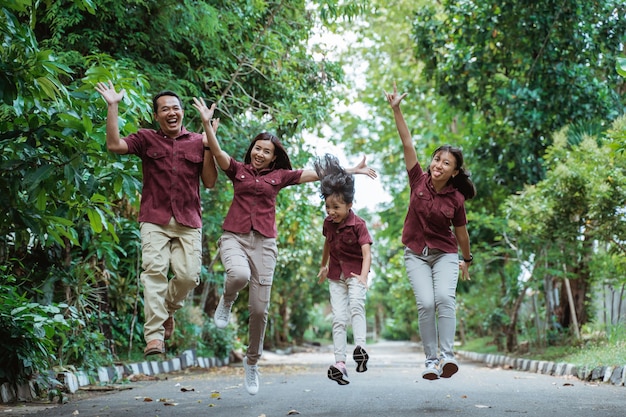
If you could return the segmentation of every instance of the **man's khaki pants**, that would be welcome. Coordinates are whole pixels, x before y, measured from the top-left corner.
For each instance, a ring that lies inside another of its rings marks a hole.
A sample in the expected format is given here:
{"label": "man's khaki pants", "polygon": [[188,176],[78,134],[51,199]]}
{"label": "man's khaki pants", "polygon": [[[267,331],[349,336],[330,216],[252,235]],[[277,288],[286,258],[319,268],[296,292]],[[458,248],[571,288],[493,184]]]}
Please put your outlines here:
{"label": "man's khaki pants", "polygon": [[[144,312],[145,316],[144,335],[146,342],[157,339],[164,340],[164,331],[163,324],[168,317],[183,306],[184,301],[188,295],[200,282],[201,262],[201,229],[181,225],[172,217],[168,225],[160,225],[143,222],[140,226],[142,246],[142,263],[143,271],[141,275],[141,279],[144,286]],[[168,280],[168,274],[171,268],[174,277]]]}

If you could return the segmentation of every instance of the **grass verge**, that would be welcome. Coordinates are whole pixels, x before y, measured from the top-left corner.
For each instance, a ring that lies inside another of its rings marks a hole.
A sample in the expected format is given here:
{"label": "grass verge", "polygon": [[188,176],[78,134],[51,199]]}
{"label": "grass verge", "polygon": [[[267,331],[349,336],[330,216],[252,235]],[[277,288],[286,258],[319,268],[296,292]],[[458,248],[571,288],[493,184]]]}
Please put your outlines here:
{"label": "grass verge", "polygon": [[480,353],[499,354],[508,356],[555,362],[562,362],[592,368],[599,366],[626,366],[626,334],[620,334],[619,337],[605,338],[607,337],[586,338],[580,342],[574,342],[541,348],[532,347],[528,352],[523,354],[498,351],[491,338],[478,338],[467,341],[468,342],[459,349]]}

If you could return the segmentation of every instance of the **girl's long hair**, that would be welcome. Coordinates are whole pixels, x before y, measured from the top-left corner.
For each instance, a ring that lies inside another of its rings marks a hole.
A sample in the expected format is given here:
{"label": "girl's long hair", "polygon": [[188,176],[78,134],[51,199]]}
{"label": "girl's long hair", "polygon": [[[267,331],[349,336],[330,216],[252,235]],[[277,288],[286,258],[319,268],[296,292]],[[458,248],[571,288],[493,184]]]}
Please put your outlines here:
{"label": "girl's long hair", "polygon": [[353,175],[347,173],[341,166],[337,158],[330,154],[325,154],[323,158],[317,158],[314,164],[314,168],[320,180],[320,195],[324,200],[331,195],[341,195],[344,203],[349,204],[353,203],[355,191],[354,180]]}
{"label": "girl's long hair", "polygon": [[285,149],[278,138],[274,135],[270,133],[266,132],[262,132],[255,137],[252,141],[245,155],[244,163],[249,164],[251,163],[251,152],[256,142],[260,140],[267,140],[273,143],[275,148],[274,151],[276,158],[271,165],[269,169],[283,169],[292,170],[292,166],[288,155]]}
{"label": "girl's long hair", "polygon": [[[465,198],[465,200],[469,200],[476,196],[476,189],[470,177],[470,173],[464,168],[464,160],[462,152],[460,148],[449,145],[442,145],[433,152],[431,156],[431,161],[439,152],[448,152],[453,155],[456,161],[456,165],[455,169],[459,171],[457,175],[451,178],[447,183],[450,184],[460,192]],[[430,172],[430,163],[429,165],[428,172]]]}

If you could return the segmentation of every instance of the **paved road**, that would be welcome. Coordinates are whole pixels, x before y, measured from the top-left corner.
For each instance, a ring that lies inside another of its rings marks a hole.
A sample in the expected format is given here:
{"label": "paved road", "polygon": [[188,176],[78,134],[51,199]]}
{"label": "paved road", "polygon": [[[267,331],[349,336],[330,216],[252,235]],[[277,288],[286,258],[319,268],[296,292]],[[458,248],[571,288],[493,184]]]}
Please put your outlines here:
{"label": "paved road", "polygon": [[[461,360],[459,372],[453,378],[428,381],[421,379],[423,353],[415,343],[385,342],[368,346],[371,360],[366,373],[356,374],[353,363],[349,360],[350,385],[340,386],[326,378],[326,369],[333,357],[329,348],[289,355],[265,354],[261,364],[261,386],[257,396],[250,396],[243,386],[243,370],[240,363],[222,368],[167,376],[167,380],[132,383],[133,388],[71,402],[62,406],[37,410],[36,415],[43,417],[97,416],[170,417],[191,417],[204,416],[227,417],[274,417],[291,415],[311,417],[360,416],[376,417],[435,416],[481,416],[620,417],[626,416],[626,388],[603,384],[591,384],[576,380],[508,370],[490,368]],[[12,412],[5,410],[2,415],[23,416],[16,407]]]}

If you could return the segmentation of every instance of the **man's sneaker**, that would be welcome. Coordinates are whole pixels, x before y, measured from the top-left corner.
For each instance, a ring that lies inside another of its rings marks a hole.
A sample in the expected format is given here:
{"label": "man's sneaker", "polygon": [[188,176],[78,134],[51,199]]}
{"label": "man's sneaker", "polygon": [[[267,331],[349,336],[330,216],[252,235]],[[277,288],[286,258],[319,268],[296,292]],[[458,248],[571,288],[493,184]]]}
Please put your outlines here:
{"label": "man's sneaker", "polygon": [[340,385],[345,385],[349,384],[348,376],[347,374],[347,370],[343,362],[338,362],[335,364],[330,366],[327,373],[329,379],[336,381]]}
{"label": "man's sneaker", "polygon": [[429,380],[435,380],[439,379],[440,375],[440,371],[437,367],[437,362],[433,361],[428,361],[426,364],[426,368],[422,373],[422,378]]}
{"label": "man's sneaker", "polygon": [[458,364],[456,360],[452,358],[445,358],[441,360],[440,365],[441,372],[440,375],[441,378],[449,378],[453,375],[458,371]]}
{"label": "man's sneaker", "polygon": [[367,364],[369,356],[365,350],[360,346],[356,346],[353,353],[353,358],[357,365],[356,370],[359,373],[367,371]]}
{"label": "man's sneaker", "polygon": [[231,311],[234,301],[229,302],[225,302],[223,296],[222,296],[216,309],[214,315],[214,322],[217,328],[223,329],[228,325]]}
{"label": "man's sneaker", "polygon": [[258,393],[259,387],[259,378],[258,365],[249,365],[247,357],[245,357],[243,361],[245,376],[245,386],[247,390],[250,395],[254,395]]}

